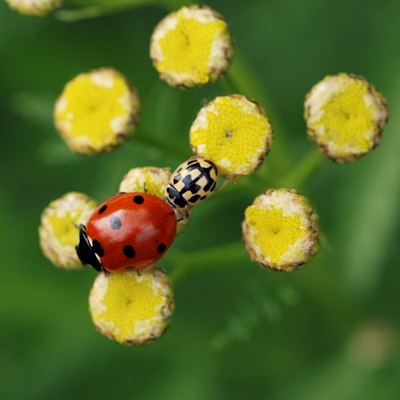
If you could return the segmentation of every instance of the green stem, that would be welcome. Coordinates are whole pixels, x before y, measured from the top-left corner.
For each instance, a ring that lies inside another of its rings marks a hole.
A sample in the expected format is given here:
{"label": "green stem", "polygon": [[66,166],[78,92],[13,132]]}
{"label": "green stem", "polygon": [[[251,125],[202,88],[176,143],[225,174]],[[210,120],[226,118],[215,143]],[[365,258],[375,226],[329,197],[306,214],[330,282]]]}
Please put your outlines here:
{"label": "green stem", "polygon": [[192,154],[189,147],[186,150],[182,147],[176,145],[176,143],[172,143],[168,141],[155,136],[155,135],[148,131],[143,129],[144,128],[139,127],[134,136],[134,140],[135,140],[149,147],[155,147],[161,150],[165,153],[166,152],[173,156],[183,159],[189,158]]}
{"label": "green stem", "polygon": [[54,12],[55,19],[65,22],[76,22],[82,20],[100,17],[122,12],[130,9],[148,5],[156,5],[168,11],[176,10],[182,7],[182,6],[191,4],[191,1],[183,0],[111,0],[67,0],[63,5],[77,7],[73,9],[61,9]]}
{"label": "green stem", "polygon": [[174,268],[170,276],[174,285],[174,287],[182,281],[189,273],[207,268],[212,269],[222,266],[231,268],[232,265],[243,264],[249,261],[249,256],[245,249],[244,244],[240,241],[191,252],[185,252],[171,248],[165,256],[174,266]]}
{"label": "green stem", "polygon": [[325,158],[318,148],[313,147],[302,159],[296,166],[292,168],[290,172],[282,179],[282,187],[300,189],[307,181],[317,170],[325,160]]}
{"label": "green stem", "polygon": [[283,176],[289,171],[292,164],[290,153],[288,149],[284,126],[281,122],[277,109],[265,90],[263,90],[258,81],[256,75],[247,62],[244,56],[236,49],[234,60],[230,69],[227,74],[220,82],[221,85],[226,92],[230,94],[242,94],[256,101],[265,109],[272,124],[275,135],[275,140],[270,153],[267,157],[266,161],[258,173],[261,179],[268,180],[272,175]]}

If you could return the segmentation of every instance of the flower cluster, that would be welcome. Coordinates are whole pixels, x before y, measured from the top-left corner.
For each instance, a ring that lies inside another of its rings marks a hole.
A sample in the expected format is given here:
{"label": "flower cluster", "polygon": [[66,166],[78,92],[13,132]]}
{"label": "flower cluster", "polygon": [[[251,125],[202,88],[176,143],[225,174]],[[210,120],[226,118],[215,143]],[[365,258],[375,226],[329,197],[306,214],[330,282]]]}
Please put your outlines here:
{"label": "flower cluster", "polygon": [[[69,193],[47,206],[43,213],[39,233],[43,253],[57,266],[68,270],[83,268],[82,262],[94,266],[99,272],[90,294],[89,304],[93,321],[99,332],[121,344],[142,346],[161,337],[169,325],[174,307],[171,283],[166,273],[153,263],[138,271],[139,267],[122,265],[124,272],[112,265],[102,263],[105,246],[92,234],[106,228],[94,228],[94,221],[104,213],[110,203],[106,202],[97,207],[95,201],[80,193]],[[184,231],[194,206],[208,197],[217,186],[218,173],[229,183],[253,173],[260,168],[273,146],[274,134],[267,112],[254,100],[240,94],[218,96],[200,109],[189,131],[189,141],[195,156],[184,162],[172,173],[169,168],[137,167],[128,171],[119,186],[119,192],[146,193],[164,201],[176,220],[176,235]],[[111,151],[129,136],[139,121],[140,100],[135,90],[119,72],[109,68],[81,74],[68,83],[55,105],[54,114],[56,128],[71,150],[82,155],[92,155]],[[313,88],[306,97],[305,112],[309,136],[329,159],[342,163],[352,161],[376,147],[387,119],[387,106],[383,96],[362,78],[347,74],[327,77]],[[156,26],[151,39],[150,56],[161,78],[171,85],[187,89],[215,81],[227,72],[233,53],[233,42],[223,18],[213,10],[203,6],[189,6],[170,14]],[[242,226],[242,239],[251,259],[270,270],[291,272],[304,265],[315,256],[319,249],[320,238],[317,213],[309,200],[292,188],[266,188],[245,211]],[[111,228],[117,232],[121,227],[121,212],[111,216]],[[136,252],[130,244],[122,249],[127,258],[134,259]],[[134,227],[137,236],[150,237],[145,229]],[[145,195],[135,196],[132,201],[142,205]],[[162,253],[169,249],[157,240],[158,249]],[[113,239],[114,248],[119,240]]]}

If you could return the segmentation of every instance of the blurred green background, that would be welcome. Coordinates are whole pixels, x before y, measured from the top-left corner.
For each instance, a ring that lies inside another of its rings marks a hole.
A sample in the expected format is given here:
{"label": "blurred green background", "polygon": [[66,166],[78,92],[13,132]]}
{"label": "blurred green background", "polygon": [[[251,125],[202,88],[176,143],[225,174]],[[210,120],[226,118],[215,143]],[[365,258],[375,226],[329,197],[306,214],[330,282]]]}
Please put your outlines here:
{"label": "blurred green background", "polygon": [[[69,273],[53,267],[40,253],[37,231],[42,210],[53,200],[70,191],[80,191],[102,201],[114,194],[123,175],[132,167],[152,165],[174,168],[191,154],[186,134],[200,107],[225,91],[219,83],[191,91],[175,90],[160,80],[149,59],[149,38],[154,27],[169,10],[149,4],[104,17],[71,23],[61,22],[52,16],[36,19],[21,16],[0,1],[0,261],[0,399],[8,399],[230,399],[400,399],[399,305],[400,163],[400,4],[398,0],[260,0],[234,1],[212,0],[206,3],[224,16],[236,41],[237,62],[247,66],[243,87],[268,110],[275,128],[276,142],[261,174],[241,180],[236,187],[220,193],[196,208],[188,229],[175,242],[171,252],[159,265],[173,272],[175,254],[180,251],[205,259],[211,248],[226,249],[227,261],[210,259],[206,268],[190,271],[175,288],[176,310],[170,330],[158,342],[142,348],[128,348],[112,342],[95,332],[88,310],[87,297],[96,273],[91,270]],[[316,206],[325,238],[321,252],[306,267],[291,274],[272,273],[243,257],[229,258],[229,244],[240,241],[243,212],[259,192],[283,184],[315,145],[307,140],[303,111],[304,96],[324,75],[347,71],[363,76],[387,97],[392,114],[378,149],[351,165],[336,165],[327,161],[298,188]],[[52,120],[52,105],[66,83],[77,74],[105,66],[113,67],[125,75],[138,90],[143,104],[141,129],[151,133],[133,138],[112,154],[87,159],[72,154],[56,133]],[[168,141],[171,150],[152,144],[150,140]],[[254,91],[244,82],[253,79]],[[259,182],[268,173],[275,178]]]}

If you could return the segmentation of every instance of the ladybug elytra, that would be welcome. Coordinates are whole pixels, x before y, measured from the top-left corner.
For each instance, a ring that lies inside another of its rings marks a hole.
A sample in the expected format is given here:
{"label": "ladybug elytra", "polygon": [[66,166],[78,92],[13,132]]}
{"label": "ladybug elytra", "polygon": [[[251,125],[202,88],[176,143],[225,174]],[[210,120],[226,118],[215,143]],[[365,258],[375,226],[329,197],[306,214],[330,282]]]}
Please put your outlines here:
{"label": "ladybug elytra", "polygon": [[83,264],[88,264],[98,271],[105,271],[119,272],[137,270],[144,268],[154,263],[163,256],[172,243],[175,236],[177,223],[175,214],[170,205],[156,196],[146,193],[136,193],[122,193],[109,199],[100,205],[93,213],[85,226],[80,225],[80,240],[76,248],[78,256]]}

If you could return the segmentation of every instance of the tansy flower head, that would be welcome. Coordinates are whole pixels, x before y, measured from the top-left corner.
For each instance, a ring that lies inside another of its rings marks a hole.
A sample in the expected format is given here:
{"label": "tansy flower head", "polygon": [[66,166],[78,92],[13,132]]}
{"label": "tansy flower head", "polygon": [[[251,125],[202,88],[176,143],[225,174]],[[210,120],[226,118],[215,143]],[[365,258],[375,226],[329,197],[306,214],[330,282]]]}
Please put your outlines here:
{"label": "tansy flower head", "polygon": [[89,301],[90,312],[96,328],[100,333],[113,340],[122,344],[139,346],[147,344],[156,340],[163,335],[169,326],[174,307],[173,295],[170,280],[164,271],[155,267],[150,267],[141,271],[139,275],[137,272],[99,274],[95,281],[90,294]]}
{"label": "tansy flower head", "polygon": [[[132,168],[124,177],[119,187],[119,192],[146,192],[154,195],[164,200],[166,189],[171,177],[171,172],[169,168],[147,167]],[[181,233],[186,228],[190,214],[190,209],[184,209],[174,208],[177,218],[177,234]]]}
{"label": "tansy flower head", "polygon": [[169,168],[147,167],[132,168],[125,176],[121,182],[119,188],[119,192],[146,192],[154,195],[160,198],[164,198],[164,192],[171,176],[171,172]]}
{"label": "tansy flower head", "polygon": [[150,56],[161,78],[171,85],[187,88],[204,85],[217,79],[224,75],[230,63],[233,53],[233,46],[232,39],[223,18],[216,12],[208,7],[196,5],[182,8],[178,11],[170,14],[157,25],[152,35],[150,50]]}
{"label": "tansy flower head", "polygon": [[80,193],[72,192],[52,202],[43,212],[41,218],[41,223],[39,230],[40,245],[45,256],[56,266],[69,270],[83,269],[84,268],[77,256],[75,247],[78,243],[79,237],[79,225],[84,224],[97,206],[96,202],[85,195]]}
{"label": "tansy flower head", "polygon": [[55,104],[54,117],[57,130],[74,152],[85,155],[92,155],[98,153],[111,151],[132,133],[133,129],[138,123],[140,106],[138,97],[135,91],[121,74],[112,69],[101,69],[78,75],[66,85],[63,92]]}
{"label": "tansy flower head", "polygon": [[270,150],[274,137],[271,124],[263,108],[257,103],[241,95],[230,95],[216,98],[200,110],[190,130],[190,142],[195,154],[215,163],[220,174],[231,180],[249,174],[261,166],[265,156]]}
{"label": "tansy flower head", "polygon": [[255,199],[252,205],[245,210],[245,219],[243,223],[243,239],[247,250],[252,260],[257,262],[262,266],[274,270],[290,272],[302,266],[316,254],[319,248],[318,217],[313,207],[307,199],[293,190],[283,189],[271,189],[262,194]]}
{"label": "tansy flower head", "polygon": [[6,0],[10,7],[16,10],[21,14],[31,16],[37,16],[41,17],[46,15],[56,8],[61,6],[63,0]]}
{"label": "tansy flower head", "polygon": [[307,96],[305,102],[305,116],[307,124],[309,138],[315,142],[326,156],[335,162],[342,163],[350,162],[364,155],[376,147],[379,143],[383,129],[388,119],[388,108],[386,100],[379,92],[362,77],[349,74],[342,73],[334,76],[328,76],[314,86]]}

